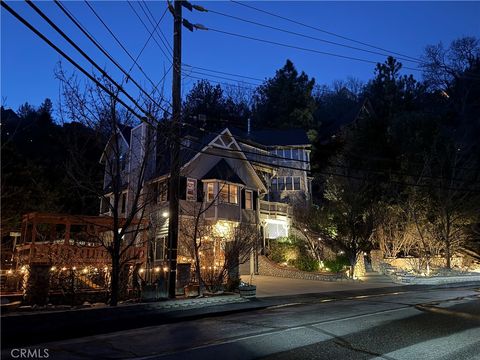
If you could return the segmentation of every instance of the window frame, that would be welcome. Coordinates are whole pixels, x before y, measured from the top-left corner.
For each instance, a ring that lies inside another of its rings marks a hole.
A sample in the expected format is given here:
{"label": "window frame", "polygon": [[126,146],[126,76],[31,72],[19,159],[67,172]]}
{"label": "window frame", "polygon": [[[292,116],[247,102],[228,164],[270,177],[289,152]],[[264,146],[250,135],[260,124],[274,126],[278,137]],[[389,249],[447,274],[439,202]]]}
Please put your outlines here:
{"label": "window frame", "polygon": [[[253,191],[251,190],[245,190],[245,209],[248,210],[253,210]],[[250,197],[250,199],[248,199],[247,193]],[[249,201],[249,206],[247,205],[247,201]]]}

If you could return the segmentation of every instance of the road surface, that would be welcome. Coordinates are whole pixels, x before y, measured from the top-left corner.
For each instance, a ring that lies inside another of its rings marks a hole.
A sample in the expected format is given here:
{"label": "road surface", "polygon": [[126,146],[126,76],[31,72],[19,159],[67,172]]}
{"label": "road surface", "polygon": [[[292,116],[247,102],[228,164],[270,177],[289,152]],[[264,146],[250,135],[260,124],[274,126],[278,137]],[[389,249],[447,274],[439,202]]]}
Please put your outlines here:
{"label": "road surface", "polygon": [[[243,359],[414,359],[453,359],[480,359],[480,293],[478,288],[472,287],[414,290],[405,287],[394,293],[356,296],[341,300],[310,296],[289,297],[289,302],[261,310],[144,328],[32,346],[36,349],[48,349],[50,359]],[[10,350],[6,349],[2,353],[4,359],[8,359]]]}

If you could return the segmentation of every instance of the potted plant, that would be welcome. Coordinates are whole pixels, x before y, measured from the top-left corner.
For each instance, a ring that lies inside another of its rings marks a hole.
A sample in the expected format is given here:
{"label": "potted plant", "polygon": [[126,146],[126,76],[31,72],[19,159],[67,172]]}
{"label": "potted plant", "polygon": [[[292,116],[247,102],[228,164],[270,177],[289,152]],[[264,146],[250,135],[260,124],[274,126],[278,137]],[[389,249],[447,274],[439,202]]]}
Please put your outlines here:
{"label": "potted plant", "polygon": [[256,285],[252,285],[253,273],[250,278],[250,282],[246,283],[246,282],[241,281],[239,287],[238,286],[239,292],[241,297],[250,298],[255,297],[256,295]]}

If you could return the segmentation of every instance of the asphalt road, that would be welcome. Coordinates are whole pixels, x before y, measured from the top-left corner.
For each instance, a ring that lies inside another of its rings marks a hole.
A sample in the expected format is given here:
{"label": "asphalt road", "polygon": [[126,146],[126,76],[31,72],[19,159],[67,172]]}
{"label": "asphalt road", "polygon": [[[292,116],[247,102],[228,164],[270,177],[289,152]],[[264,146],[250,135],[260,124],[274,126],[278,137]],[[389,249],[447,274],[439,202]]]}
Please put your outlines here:
{"label": "asphalt road", "polygon": [[[224,316],[150,327],[51,343],[36,345],[31,349],[48,349],[49,359],[245,359],[422,359],[480,359],[480,293],[478,288],[472,287],[423,290],[410,290],[406,287],[393,294],[382,294],[355,296],[342,300],[329,299],[321,296],[290,297],[289,302],[265,309]],[[10,359],[10,350],[3,350],[1,358]]]}

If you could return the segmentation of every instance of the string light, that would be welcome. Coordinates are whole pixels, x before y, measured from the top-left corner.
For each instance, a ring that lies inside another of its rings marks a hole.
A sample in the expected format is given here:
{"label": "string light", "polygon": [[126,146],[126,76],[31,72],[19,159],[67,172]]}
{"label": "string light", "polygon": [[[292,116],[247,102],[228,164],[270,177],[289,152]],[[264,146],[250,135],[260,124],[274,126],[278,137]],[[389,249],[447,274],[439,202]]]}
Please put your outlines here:
{"label": "string light", "polygon": [[143,273],[144,271],[144,270],[142,267],[139,271],[139,273]]}
{"label": "string light", "polygon": [[72,267],[72,270],[75,271],[76,269],[76,267]]}
{"label": "string light", "polygon": [[8,270],[7,273],[7,274],[11,274],[14,272],[12,270]]}
{"label": "string light", "polygon": [[85,274],[89,273],[88,272],[88,269],[86,268],[85,268],[81,271]]}
{"label": "string light", "polygon": [[68,269],[66,267],[62,267],[61,270],[62,271],[64,271]]}
{"label": "string light", "polygon": [[155,270],[155,272],[160,272],[160,267],[156,267]]}
{"label": "string light", "polygon": [[166,272],[168,271],[168,267],[164,267],[163,269],[165,273]]}
{"label": "string light", "polygon": [[54,267],[53,265],[50,270],[53,271],[57,270],[56,269],[55,265]]}

